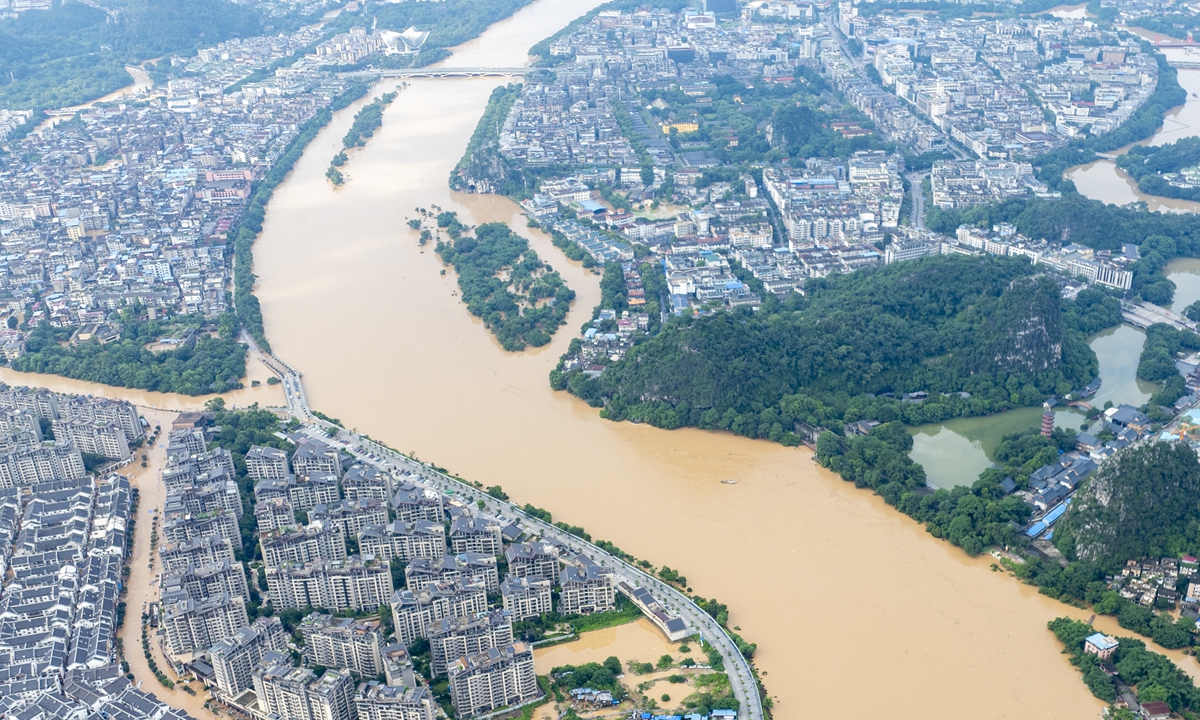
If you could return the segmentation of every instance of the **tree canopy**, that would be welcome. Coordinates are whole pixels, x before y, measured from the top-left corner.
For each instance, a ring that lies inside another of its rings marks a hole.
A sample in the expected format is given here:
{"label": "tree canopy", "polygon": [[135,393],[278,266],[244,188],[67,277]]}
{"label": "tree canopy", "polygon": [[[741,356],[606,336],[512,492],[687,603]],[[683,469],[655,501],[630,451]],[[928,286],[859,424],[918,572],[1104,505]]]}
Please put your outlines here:
{"label": "tree canopy", "polygon": [[[606,418],[639,420],[667,428],[685,425],[729,429],[748,435],[786,441],[796,421],[840,430],[842,423],[861,419],[902,420],[915,424],[1039,403],[1048,395],[1082,387],[1095,376],[1098,364],[1079,327],[1094,328],[1112,321],[1115,301],[1088,295],[1082,303],[1059,300],[1057,285],[1026,262],[1011,258],[944,256],[827,278],[810,284],[810,297],[793,299],[761,312],[723,312],[693,320],[677,319],[612,365],[596,380],[568,384],[575,393],[605,407]],[[931,394],[926,402],[903,402],[900,395],[920,391]]]}
{"label": "tree canopy", "polygon": [[1196,500],[1200,487],[1200,465],[1195,454],[1186,444],[1157,442],[1133,447],[1117,454],[1084,481],[1070,509],[1056,527],[1055,544],[1070,558],[1096,562],[1112,571],[1123,565],[1126,560],[1181,554],[1200,527],[1200,505]]}
{"label": "tree canopy", "polygon": [[536,347],[548,344],[551,336],[564,321],[575,294],[563,282],[559,274],[541,260],[524,239],[502,223],[487,223],[475,228],[473,238],[452,212],[443,212],[438,219],[439,226],[446,228],[450,238],[448,242],[439,242],[436,249],[443,262],[452,265],[457,273],[461,297],[472,314],[482,319],[506,350],[517,351],[531,345]]}
{"label": "tree canopy", "polygon": [[231,312],[223,315],[216,335],[202,335],[194,344],[186,343],[174,350],[153,352],[145,346],[158,340],[170,326],[160,321],[141,320],[138,316],[140,308],[130,308],[122,313],[120,340],[104,345],[93,339],[71,347],[60,344],[69,332],[43,323],[30,333],[26,342],[27,353],[11,362],[14,370],[51,374],[114,386],[193,395],[223,392],[241,387],[240,379],[245,375],[246,347],[238,343],[234,337],[239,325]]}

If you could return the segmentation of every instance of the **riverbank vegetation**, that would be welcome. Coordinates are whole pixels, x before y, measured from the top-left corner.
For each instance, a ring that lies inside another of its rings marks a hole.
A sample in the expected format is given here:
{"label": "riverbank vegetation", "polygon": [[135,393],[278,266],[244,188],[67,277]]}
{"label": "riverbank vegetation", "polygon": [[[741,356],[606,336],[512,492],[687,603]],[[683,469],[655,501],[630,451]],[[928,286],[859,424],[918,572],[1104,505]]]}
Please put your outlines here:
{"label": "riverbank vegetation", "polygon": [[229,232],[234,248],[234,301],[237,315],[243,325],[262,349],[270,353],[270,345],[265,335],[260,304],[253,292],[254,283],[252,245],[262,230],[267,205],[274,191],[285,179],[308,145],[323,127],[331,121],[334,113],[348,106],[368,92],[369,84],[354,81],[328,107],[320,110],[300,127],[299,131],[284,153],[262,180],[256,183],[248,203]]}
{"label": "riverbank vegetation", "polygon": [[1181,187],[1172,183],[1162,175],[1177,173],[1185,169],[1200,166],[1200,138],[1188,137],[1164,146],[1134,146],[1116,160],[1117,166],[1126,172],[1136,180],[1140,191],[1150,195],[1200,202],[1200,187]]}
{"label": "riverbank vegetation", "polygon": [[[218,321],[216,334],[201,332],[203,318],[185,317],[161,321],[141,318],[142,308],[135,306],[122,312],[114,331],[120,334],[119,339],[103,344],[95,338],[69,346],[72,328],[54,328],[46,321],[30,332],[26,340],[26,354],[11,361],[12,368],[19,371],[51,374],[114,386],[193,395],[223,392],[242,387],[239,381],[246,373],[246,348],[235,340],[239,326],[236,316],[226,312]],[[146,347],[165,336],[186,332],[192,338],[175,349],[155,352]]]}
{"label": "riverbank vegetation", "polygon": [[1179,330],[1162,322],[1146,328],[1146,337],[1137,368],[1137,378],[1160,384],[1162,389],[1151,397],[1148,403],[1148,413],[1155,421],[1167,419],[1160,407],[1169,407],[1187,392],[1186,382],[1175,365],[1177,354],[1186,350],[1200,350],[1200,337],[1195,332]]}
{"label": "riverbank vegetation", "polygon": [[344,151],[352,148],[365,146],[366,142],[382,124],[383,112],[397,97],[398,92],[394,91],[384,94],[362,108],[356,113],[353,123],[343,139],[343,150],[338,152],[332,160],[326,174],[335,186],[343,184],[344,179],[342,174],[338,168],[343,167],[349,158]]}
{"label": "riverbank vegetation", "polygon": [[560,276],[530,249],[526,240],[501,223],[487,223],[472,230],[459,222],[454,212],[442,212],[437,217],[438,226],[446,231],[447,240],[437,242],[436,251],[443,262],[456,270],[462,299],[471,314],[482,319],[506,351],[519,351],[528,346],[539,347],[549,343],[552,335],[564,322],[575,294],[563,282]]}
{"label": "riverbank vegetation", "polygon": [[526,195],[531,191],[528,174],[503,157],[499,151],[499,137],[501,128],[521,91],[522,84],[510,84],[495,88],[462,156],[450,176],[450,189],[461,191],[475,189],[481,180],[486,180],[488,186],[487,191],[514,197]]}
{"label": "riverbank vegetation", "polygon": [[[1166,702],[1173,711],[1187,717],[1195,717],[1195,712],[1200,709],[1200,693],[1191,678],[1169,659],[1146,649],[1145,643],[1135,638],[1121,637],[1116,652],[1106,661],[1117,671],[1117,678],[1132,689],[1139,703],[1155,701]],[[1069,654],[1071,664],[1078,668],[1087,687],[1098,698],[1111,704],[1117,700],[1118,684],[1100,667],[1101,661],[1096,655],[1083,651],[1086,638],[1096,632],[1091,625],[1065,617],[1061,617],[1047,623],[1049,628],[1064,646],[1064,654]]]}

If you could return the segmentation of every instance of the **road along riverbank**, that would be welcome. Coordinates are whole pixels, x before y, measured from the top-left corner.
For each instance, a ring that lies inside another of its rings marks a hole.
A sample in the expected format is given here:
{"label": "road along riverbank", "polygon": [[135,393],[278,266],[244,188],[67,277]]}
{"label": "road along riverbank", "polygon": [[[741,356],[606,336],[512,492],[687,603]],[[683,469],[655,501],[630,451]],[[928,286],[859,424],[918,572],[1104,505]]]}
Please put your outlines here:
{"label": "road along riverbank", "polygon": [[[312,406],[358,430],[487,485],[500,484],[516,501],[532,503],[636,555],[683,570],[696,594],[729,604],[731,626],[759,647],[755,660],[776,703],[775,716],[786,719],[825,713],[874,714],[885,708],[895,718],[1023,717],[1032,714],[1091,719],[1098,708],[1044,626],[1065,609],[934,537],[881,501],[814,465],[808,452],[718,433],[662,430],[601,420],[594,409],[548,387],[547,376],[570,339],[565,331],[538,351],[506,354],[462,305],[431,247],[420,248],[405,221],[430,204],[457,211],[465,222],[506,221],[555,267],[578,296],[566,327],[582,325],[599,299],[598,277],[565,260],[544,235],[528,230],[515,205],[501,197],[451,194],[446,184],[498,79],[416,80],[385,113],[382,126],[355,162],[355,181],[334,192],[323,175],[353,116],[342,112],[312,144],[273,198],[254,254],[267,335],[276,354],[304,373],[304,389]],[[472,66],[522,64],[526,49],[588,7],[562,0],[539,0],[476,40],[479,56],[459,60]]]}

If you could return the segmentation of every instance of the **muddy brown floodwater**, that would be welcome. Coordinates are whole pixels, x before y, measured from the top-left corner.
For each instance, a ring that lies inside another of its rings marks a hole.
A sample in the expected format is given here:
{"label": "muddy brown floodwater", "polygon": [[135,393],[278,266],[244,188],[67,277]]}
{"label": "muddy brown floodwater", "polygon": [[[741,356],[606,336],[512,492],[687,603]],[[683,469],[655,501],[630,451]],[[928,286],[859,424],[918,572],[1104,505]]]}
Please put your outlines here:
{"label": "muddy brown floodwater", "polygon": [[[311,146],[272,200],[255,255],[267,332],[278,355],[303,372],[311,405],[374,437],[486,484],[499,484],[519,502],[532,502],[636,555],[682,570],[697,593],[729,604],[732,624],[759,647],[757,661],[783,720],[831,715],[906,718],[1093,718],[1100,711],[1044,624],[1070,610],[941,541],[873,496],[818,468],[808,451],[699,430],[668,431],[601,420],[594,409],[548,386],[547,375],[599,297],[597,277],[565,259],[542,234],[528,231],[515,205],[504,198],[450,194],[446,184],[498,79],[415,80],[386,112],[381,129],[344,169],[349,181],[336,191],[323,176],[358,105],[340,113]],[[432,247],[420,248],[404,221],[433,204],[458,211],[467,222],[509,221],[578,293],[577,305],[550,346],[525,353],[505,353],[460,302],[452,271],[444,277]],[[539,0],[470,45],[454,64],[508,66],[523,63],[526,49],[595,3]]]}
{"label": "muddy brown floodwater", "polygon": [[[1195,212],[1200,209],[1200,203],[1148,195],[1140,192],[1134,179],[1118,167],[1112,160],[1103,159],[1067,170],[1063,175],[1074,182],[1078,191],[1088,197],[1108,203],[1122,205],[1133,202],[1145,202],[1148,209],[1163,212]],[[1185,104],[1165,114],[1162,127],[1149,139],[1133,144],[1159,146],[1175,142],[1183,138],[1196,136],[1200,130],[1200,69],[1178,69],[1178,82],[1187,93]],[[1161,51],[1170,59],[1195,61],[1197,57],[1190,49],[1167,48]],[[1152,41],[1160,37],[1150,32],[1134,28],[1128,29]],[[1127,151],[1132,145],[1117,149],[1113,154],[1120,155]]]}

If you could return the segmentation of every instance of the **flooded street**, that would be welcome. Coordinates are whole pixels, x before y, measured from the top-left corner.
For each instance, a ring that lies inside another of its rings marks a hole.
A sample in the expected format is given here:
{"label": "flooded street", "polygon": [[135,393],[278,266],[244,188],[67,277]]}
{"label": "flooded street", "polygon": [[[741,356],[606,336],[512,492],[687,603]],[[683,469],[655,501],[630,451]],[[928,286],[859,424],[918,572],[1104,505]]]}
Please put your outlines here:
{"label": "flooded street", "polygon": [[[1094,718],[1101,706],[1086,690],[1044,624],[1069,609],[989,569],[990,559],[971,559],[875,498],[817,467],[808,451],[697,430],[666,431],[600,419],[596,410],[548,386],[547,375],[599,298],[598,277],[564,258],[543,235],[529,232],[515,205],[504,198],[450,194],[446,184],[498,79],[414,80],[385,114],[382,128],[349,164],[347,185],[335,191],[323,175],[356,109],[347,109],[317,138],[273,198],[254,257],[267,332],[278,355],[302,371],[313,407],[385,442],[487,485],[500,484],[516,501],[534,503],[639,557],[680,569],[696,593],[729,604],[731,623],[760,648],[756,657],[781,719],[838,714],[910,718]],[[432,247],[420,248],[404,221],[431,204],[457,210],[467,222],[509,221],[579,294],[575,308],[549,347],[526,353],[505,353],[460,302],[452,272],[444,277]],[[587,3],[541,0],[497,26],[450,63],[520,64],[527,48],[591,6]]]}
{"label": "flooded street", "polygon": [[[134,462],[118,471],[130,478],[131,485],[139,490],[139,504],[130,559],[130,575],[127,580],[124,599],[127,604],[125,620],[118,633],[123,643],[124,657],[136,679],[142,683],[142,689],[155,695],[172,706],[184,709],[198,720],[213,716],[203,707],[205,694],[199,681],[190,684],[197,694],[193,695],[184,692],[178,684],[172,690],[162,686],[150,670],[142,647],[141,632],[142,616],[147,603],[158,601],[157,573],[161,570],[156,552],[151,553],[150,540],[153,516],[149,512],[157,508],[157,516],[161,517],[165,498],[165,489],[161,481],[161,472],[166,463],[166,437],[177,414],[139,406],[138,411],[149,422],[151,433],[157,425],[162,428],[158,441],[153,448],[143,447],[136,452],[138,457],[144,454],[148,457],[147,468],[142,468],[140,462]],[[150,629],[150,646],[157,666],[173,680],[177,679],[162,655],[154,629]]]}

